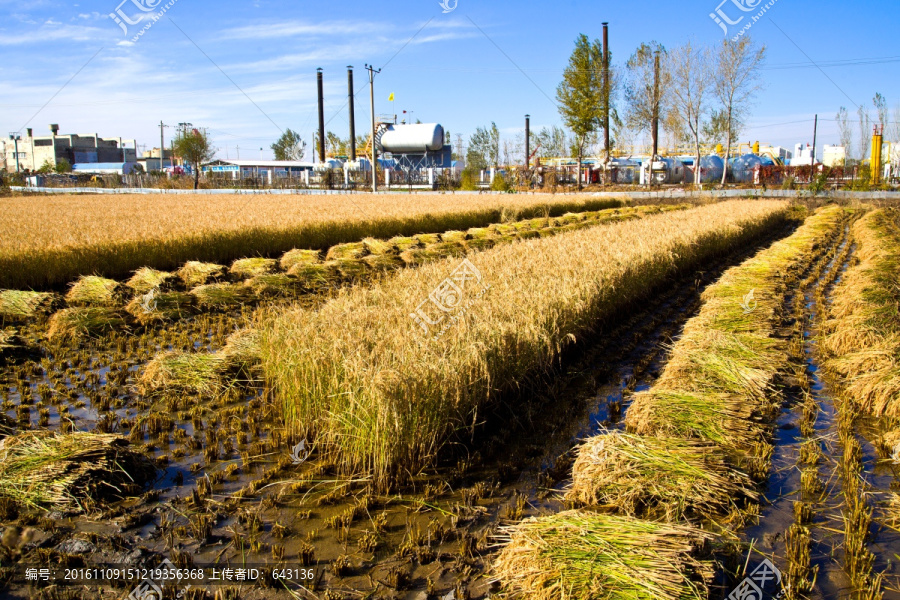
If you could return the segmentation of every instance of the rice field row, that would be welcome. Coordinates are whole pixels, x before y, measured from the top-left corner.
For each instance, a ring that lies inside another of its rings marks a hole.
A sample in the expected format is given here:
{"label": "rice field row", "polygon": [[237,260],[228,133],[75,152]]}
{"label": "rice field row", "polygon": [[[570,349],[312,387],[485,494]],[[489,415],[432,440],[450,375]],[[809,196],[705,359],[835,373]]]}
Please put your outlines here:
{"label": "rice field row", "polygon": [[561,195],[512,194],[503,196],[468,194],[408,194],[297,196],[273,196],[191,195],[167,196],[123,195],[30,196],[0,198],[0,288],[50,290],[64,285],[81,275],[99,275],[109,278],[125,278],[129,272],[144,266],[162,270],[170,270],[188,261],[227,262],[246,256],[273,256],[297,247],[321,250],[333,245],[361,240],[367,237],[382,238],[482,227],[495,222],[624,206],[624,201],[579,198]]}
{"label": "rice field row", "polygon": [[[625,420],[629,432],[605,431],[588,439],[578,450],[567,500],[582,508],[521,523],[507,530],[508,542],[496,562],[496,570],[508,590],[528,598],[580,598],[613,597],[683,599],[708,597],[715,564],[710,558],[709,535],[690,523],[719,523],[714,529],[738,527],[759,496],[756,484],[767,477],[772,449],[769,439],[783,397],[777,379],[791,375],[788,343],[779,337],[785,299],[797,287],[811,256],[821,252],[826,240],[837,236],[846,211],[832,206],[812,215],[795,233],[729,271],[703,293],[704,304],[699,314],[688,322],[659,379],[648,391],[636,394]],[[651,528],[665,528],[664,523],[678,523],[665,543],[649,544],[666,552],[661,556],[650,555],[650,549],[642,546],[611,556],[605,550]],[[588,541],[557,534],[574,524],[591,533]],[[615,574],[604,578],[584,578],[585,572]],[[619,513],[615,527],[609,527],[610,511]]]}
{"label": "rice field row", "polygon": [[[490,399],[518,384],[522,378],[547,368],[561,352],[605,320],[653,291],[676,271],[698,264],[785,221],[789,207],[780,201],[725,203],[666,214],[493,249],[480,254],[466,265],[450,259],[401,273],[370,288],[346,291],[316,311],[296,310],[274,317],[261,331],[261,350],[266,381],[280,400],[291,433],[315,443],[322,455],[339,465],[344,472],[370,476],[382,490],[430,465],[451,433],[465,429],[478,420],[478,410]],[[441,320],[440,306],[461,308],[465,298],[465,308]]]}
{"label": "rice field row", "polygon": [[234,261],[230,267],[190,260],[174,272],[159,271],[148,267],[139,268],[126,282],[91,275],[78,278],[63,297],[51,292],[0,290],[0,324],[32,322],[59,308],[49,319],[48,338],[52,341],[66,342],[116,329],[159,325],[179,320],[202,311],[229,310],[241,305],[253,305],[270,298],[285,298],[301,293],[326,290],[347,282],[356,282],[407,266],[416,266],[448,256],[457,256],[514,241],[554,235],[603,223],[632,219],[667,211],[686,209],[687,204],[657,207],[640,206],[565,214],[559,217],[543,217],[457,231],[396,237],[385,240],[367,238],[361,241],[336,245],[323,252],[312,249],[293,249],[278,258],[244,258]]}
{"label": "rice field row", "polygon": [[823,347],[831,358],[826,363],[826,368],[837,375],[851,400],[861,412],[876,416],[900,417],[900,366],[896,363],[900,351],[900,301],[897,284],[900,277],[900,213],[895,209],[878,209],[870,212],[853,225],[853,235],[857,248],[858,264],[852,266],[835,290],[835,298],[830,310]]}

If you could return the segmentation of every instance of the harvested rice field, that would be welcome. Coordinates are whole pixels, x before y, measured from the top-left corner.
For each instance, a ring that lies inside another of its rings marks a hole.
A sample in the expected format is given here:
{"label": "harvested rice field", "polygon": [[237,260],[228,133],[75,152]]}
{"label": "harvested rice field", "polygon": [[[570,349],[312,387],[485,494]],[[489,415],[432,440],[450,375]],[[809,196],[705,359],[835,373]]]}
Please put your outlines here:
{"label": "harvested rice field", "polygon": [[[4,283],[0,293],[0,596],[14,598],[295,599],[539,599],[900,598],[900,401],[896,362],[900,337],[900,214],[894,208],[757,199],[708,204],[600,205],[571,196],[554,205],[496,203],[497,197],[458,196],[453,210],[444,209],[446,194],[401,197],[368,222],[330,196],[313,210],[263,205],[222,229],[214,221],[178,222],[164,244],[158,235],[186,204],[136,234],[125,227],[124,214],[153,211],[133,198],[112,212],[106,240],[135,248],[129,259],[108,270],[81,249],[41,285]],[[68,234],[48,231],[30,238],[22,221],[8,246],[72,249],[67,239],[110,250],[76,223],[98,208],[85,206]],[[276,221],[283,226],[265,249],[240,236]]]}

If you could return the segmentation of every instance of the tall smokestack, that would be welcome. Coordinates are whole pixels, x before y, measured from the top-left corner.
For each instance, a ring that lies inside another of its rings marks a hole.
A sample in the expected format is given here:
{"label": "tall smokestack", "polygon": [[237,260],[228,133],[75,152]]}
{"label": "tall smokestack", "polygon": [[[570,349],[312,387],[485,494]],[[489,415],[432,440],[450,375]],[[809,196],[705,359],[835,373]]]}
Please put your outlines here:
{"label": "tall smokestack", "polygon": [[602,43],[603,61],[603,84],[604,106],[604,138],[607,161],[608,162],[610,158],[610,100],[609,96],[610,88],[609,55],[608,32],[608,23],[603,21],[603,39]]}
{"label": "tall smokestack", "polygon": [[317,93],[318,103],[319,141],[319,162],[324,164],[325,158],[325,130],[324,113],[323,74],[323,70],[319,67],[317,70]]}
{"label": "tall smokestack", "polygon": [[530,115],[525,115],[525,166],[526,170],[530,168]]}
{"label": "tall smokestack", "polygon": [[349,115],[350,145],[350,162],[356,162],[356,144],[355,123],[354,100],[353,67],[348,65],[348,93]]}
{"label": "tall smokestack", "polygon": [[654,87],[653,108],[652,131],[652,143],[653,147],[652,151],[653,155],[651,160],[656,160],[658,153],[659,119],[660,103],[659,77],[660,75],[660,52],[657,48],[654,53]]}
{"label": "tall smokestack", "polygon": [[58,134],[59,129],[59,125],[57,124],[50,124],[49,128],[54,136]]}

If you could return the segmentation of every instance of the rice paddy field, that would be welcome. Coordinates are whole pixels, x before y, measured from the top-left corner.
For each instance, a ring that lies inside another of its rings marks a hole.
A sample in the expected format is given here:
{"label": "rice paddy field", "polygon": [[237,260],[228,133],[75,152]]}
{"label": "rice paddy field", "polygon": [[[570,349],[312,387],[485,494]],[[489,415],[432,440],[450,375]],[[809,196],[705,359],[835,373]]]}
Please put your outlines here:
{"label": "rice paddy field", "polygon": [[[888,206],[751,199],[701,205],[601,201],[577,197],[424,195],[216,199],[217,213],[198,197],[17,198],[0,244],[0,596],[13,598],[370,599],[696,600],[733,598],[900,599],[900,389],[897,360],[900,343],[900,212]],[[62,211],[72,218],[41,224]]]}

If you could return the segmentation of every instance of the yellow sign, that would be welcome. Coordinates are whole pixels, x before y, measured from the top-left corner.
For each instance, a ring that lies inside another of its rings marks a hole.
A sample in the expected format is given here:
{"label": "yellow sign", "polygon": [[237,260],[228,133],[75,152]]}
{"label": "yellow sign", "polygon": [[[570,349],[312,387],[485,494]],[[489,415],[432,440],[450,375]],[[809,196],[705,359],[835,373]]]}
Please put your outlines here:
{"label": "yellow sign", "polygon": [[394,101],[394,93],[391,93],[389,96],[389,101]]}

